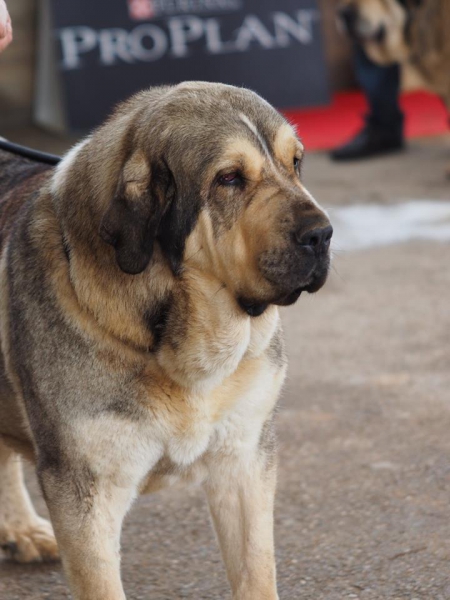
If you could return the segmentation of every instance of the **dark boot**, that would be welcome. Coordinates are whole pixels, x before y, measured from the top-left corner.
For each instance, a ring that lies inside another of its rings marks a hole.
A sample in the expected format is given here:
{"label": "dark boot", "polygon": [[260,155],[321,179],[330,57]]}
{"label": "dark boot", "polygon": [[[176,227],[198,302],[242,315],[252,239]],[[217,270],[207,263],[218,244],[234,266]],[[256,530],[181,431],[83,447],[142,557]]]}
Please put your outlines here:
{"label": "dark boot", "polygon": [[364,128],[350,141],[331,152],[331,158],[336,161],[347,161],[368,158],[374,156],[386,154],[402,150],[405,146],[403,134],[403,127],[395,127],[391,130],[384,127],[382,128],[368,120]]}

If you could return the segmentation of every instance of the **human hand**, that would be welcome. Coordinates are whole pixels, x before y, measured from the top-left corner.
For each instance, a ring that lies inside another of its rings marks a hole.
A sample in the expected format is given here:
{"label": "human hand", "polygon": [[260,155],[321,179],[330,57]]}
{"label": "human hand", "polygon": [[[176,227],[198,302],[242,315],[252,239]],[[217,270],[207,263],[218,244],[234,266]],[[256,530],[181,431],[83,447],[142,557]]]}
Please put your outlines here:
{"label": "human hand", "polygon": [[0,53],[9,45],[13,38],[12,29],[11,19],[9,15],[8,10],[5,3],[5,0],[0,0]]}

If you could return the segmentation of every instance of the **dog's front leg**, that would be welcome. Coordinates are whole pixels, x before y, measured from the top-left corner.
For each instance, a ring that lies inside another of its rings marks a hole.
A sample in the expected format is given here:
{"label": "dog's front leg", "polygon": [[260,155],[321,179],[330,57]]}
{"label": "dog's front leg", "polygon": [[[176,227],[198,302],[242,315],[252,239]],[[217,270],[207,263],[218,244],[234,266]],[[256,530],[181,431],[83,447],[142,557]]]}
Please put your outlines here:
{"label": "dog's front leg", "polygon": [[50,513],[66,575],[75,600],[126,600],[120,577],[120,537],[122,522],[136,490],[118,486],[105,478],[95,477],[87,467],[62,466],[52,467],[40,471],[39,477]]}
{"label": "dog's front leg", "polygon": [[267,455],[259,451],[253,456],[230,456],[219,459],[214,459],[206,485],[210,508],[233,594],[233,600],[277,600],[276,579],[273,533],[273,513],[276,475],[274,461],[267,459]]}

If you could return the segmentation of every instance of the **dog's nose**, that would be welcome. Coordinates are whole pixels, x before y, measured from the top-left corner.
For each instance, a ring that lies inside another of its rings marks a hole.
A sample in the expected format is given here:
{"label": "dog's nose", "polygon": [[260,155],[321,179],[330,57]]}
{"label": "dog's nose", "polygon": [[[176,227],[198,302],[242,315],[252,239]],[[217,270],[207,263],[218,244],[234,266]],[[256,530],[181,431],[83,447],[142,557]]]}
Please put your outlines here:
{"label": "dog's nose", "polygon": [[311,248],[314,252],[319,253],[324,252],[328,250],[333,233],[333,229],[331,225],[326,227],[313,229],[306,232],[298,232],[296,236],[297,241],[300,245]]}
{"label": "dog's nose", "polygon": [[341,19],[345,24],[350,31],[351,31],[357,20],[358,13],[356,7],[351,4],[340,9],[338,12]]}

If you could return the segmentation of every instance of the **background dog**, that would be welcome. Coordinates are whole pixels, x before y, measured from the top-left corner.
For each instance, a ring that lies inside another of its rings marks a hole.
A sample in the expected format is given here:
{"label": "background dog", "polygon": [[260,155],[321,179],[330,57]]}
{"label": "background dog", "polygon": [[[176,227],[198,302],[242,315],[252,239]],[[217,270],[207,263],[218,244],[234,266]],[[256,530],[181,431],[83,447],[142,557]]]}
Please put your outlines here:
{"label": "background dog", "polygon": [[289,124],[267,103],[250,91],[217,84],[191,83],[145,91],[123,104],[104,125],[68,153],[56,169],[0,152],[1,242],[0,330],[2,354],[0,370],[0,543],[16,560],[27,561],[56,557],[58,551],[51,526],[36,516],[23,485],[18,451],[34,460],[73,595],[78,600],[123,600],[119,551],[122,520],[136,496],[180,479],[203,481],[235,600],[277,599],[273,538],[273,508],[276,467],[273,414],[286,369],[278,305],[292,305],[303,291],[316,292],[327,278],[332,230],[327,217],[301,183],[302,145]]}
{"label": "background dog", "polygon": [[351,37],[362,44],[368,56],[374,61],[380,64],[402,63],[409,61],[416,69],[427,86],[442,97],[450,110],[450,35],[450,3],[446,0],[340,0],[339,5],[340,20]]}

